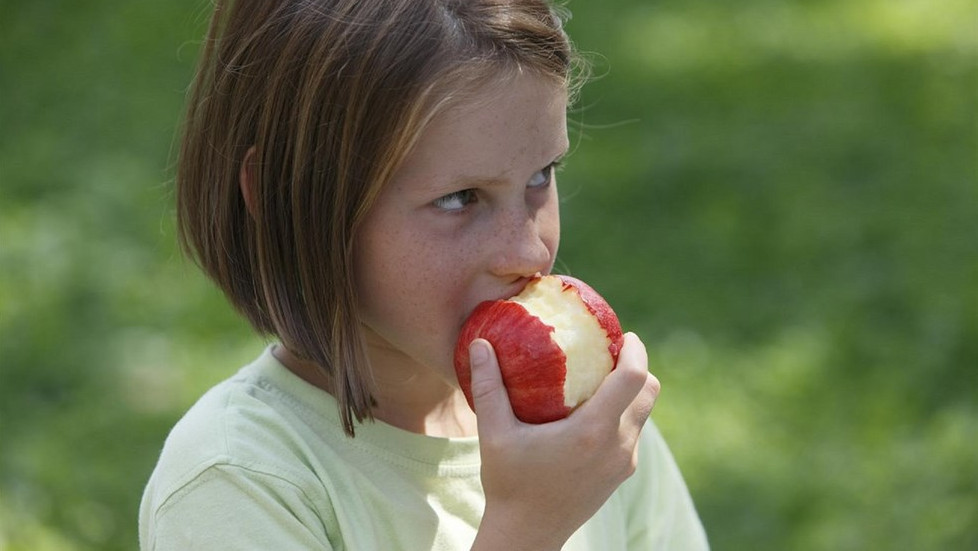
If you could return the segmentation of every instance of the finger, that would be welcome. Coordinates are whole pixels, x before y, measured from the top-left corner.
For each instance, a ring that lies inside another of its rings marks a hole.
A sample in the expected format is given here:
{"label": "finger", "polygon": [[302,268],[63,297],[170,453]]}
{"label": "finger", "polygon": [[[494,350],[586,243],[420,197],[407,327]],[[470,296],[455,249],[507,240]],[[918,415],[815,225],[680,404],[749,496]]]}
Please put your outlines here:
{"label": "finger", "polygon": [[620,352],[616,367],[605,379],[594,395],[581,407],[605,412],[600,415],[613,415],[618,418],[624,413],[640,394],[653,394],[653,400],[658,388],[658,380],[654,385],[649,382],[650,377],[654,380],[648,371],[648,362],[647,353],[644,345],[634,333],[627,333],[624,337],[624,343]]}
{"label": "finger", "polygon": [[490,343],[483,339],[476,339],[469,346],[469,352],[471,376],[471,387],[474,409],[477,417],[478,429],[481,437],[507,425],[511,425],[515,421],[508,395],[504,386],[496,357]]}
{"label": "finger", "polygon": [[661,387],[659,380],[653,374],[648,373],[643,388],[628,407],[622,416],[623,420],[630,420],[634,426],[641,428],[647,421],[658,397]]}

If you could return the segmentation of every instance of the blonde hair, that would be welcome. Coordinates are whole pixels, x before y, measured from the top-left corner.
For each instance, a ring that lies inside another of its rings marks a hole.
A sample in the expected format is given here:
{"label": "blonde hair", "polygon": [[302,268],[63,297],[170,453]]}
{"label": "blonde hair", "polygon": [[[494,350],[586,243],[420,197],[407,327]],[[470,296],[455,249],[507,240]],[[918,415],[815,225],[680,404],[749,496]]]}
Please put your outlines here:
{"label": "blonde hair", "polygon": [[[331,382],[347,434],[354,435],[354,423],[371,417],[373,402],[367,357],[357,313],[353,259],[357,230],[367,211],[436,112],[470,92],[519,70],[555,79],[574,92],[577,59],[562,27],[562,14],[542,0],[314,0],[227,2],[218,0],[189,97],[176,177],[179,236],[185,251],[217,284],[259,333],[276,336],[293,353],[318,365]],[[241,169],[247,155],[250,172],[250,213],[239,186]]]}

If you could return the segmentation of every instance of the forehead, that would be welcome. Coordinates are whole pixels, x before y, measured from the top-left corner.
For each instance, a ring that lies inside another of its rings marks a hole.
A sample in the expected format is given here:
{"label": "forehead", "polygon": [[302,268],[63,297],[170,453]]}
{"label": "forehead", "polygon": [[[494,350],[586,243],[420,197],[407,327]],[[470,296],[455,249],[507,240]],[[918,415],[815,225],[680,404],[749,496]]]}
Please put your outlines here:
{"label": "forehead", "polygon": [[392,186],[438,187],[462,179],[507,179],[513,177],[523,178],[550,163],[567,149],[567,133],[566,120],[567,88],[552,79],[529,74],[521,74],[482,87],[455,100],[429,122],[395,174]]}

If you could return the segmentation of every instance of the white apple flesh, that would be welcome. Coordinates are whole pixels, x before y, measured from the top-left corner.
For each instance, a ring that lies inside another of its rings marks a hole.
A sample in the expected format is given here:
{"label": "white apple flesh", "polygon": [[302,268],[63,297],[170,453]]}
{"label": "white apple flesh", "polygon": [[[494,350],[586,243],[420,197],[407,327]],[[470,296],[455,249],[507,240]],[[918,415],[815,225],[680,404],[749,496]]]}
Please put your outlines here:
{"label": "white apple flesh", "polygon": [[484,338],[493,345],[514,413],[519,420],[530,423],[545,423],[565,417],[593,394],[606,376],[614,369],[623,338],[618,318],[604,299],[584,282],[568,276],[551,275],[535,278],[529,282],[521,293],[507,300],[487,301],[478,305],[463,325],[455,350],[455,369],[463,392],[472,407],[471,382],[468,347],[475,338]]}

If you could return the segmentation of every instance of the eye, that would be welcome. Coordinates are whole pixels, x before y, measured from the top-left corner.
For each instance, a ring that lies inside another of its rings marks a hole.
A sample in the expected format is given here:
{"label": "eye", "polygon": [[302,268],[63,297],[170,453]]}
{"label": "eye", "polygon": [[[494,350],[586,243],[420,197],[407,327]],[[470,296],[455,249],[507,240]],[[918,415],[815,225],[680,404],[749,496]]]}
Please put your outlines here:
{"label": "eye", "polygon": [[559,166],[559,162],[554,162],[534,174],[528,183],[528,187],[535,188],[545,187],[552,182],[554,170]]}
{"label": "eye", "polygon": [[432,202],[433,206],[444,211],[451,212],[460,211],[468,205],[476,200],[476,195],[474,190],[470,189],[466,189],[451,193],[443,196]]}

